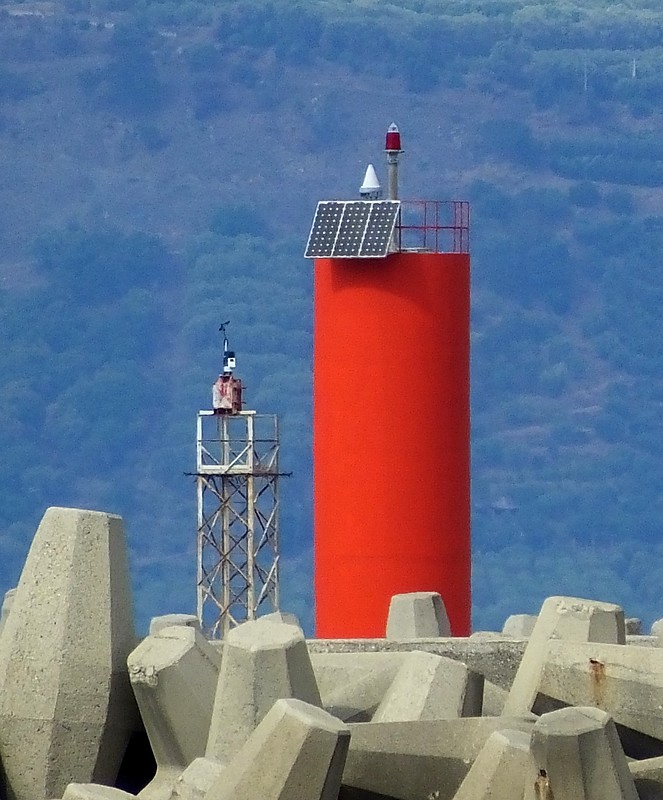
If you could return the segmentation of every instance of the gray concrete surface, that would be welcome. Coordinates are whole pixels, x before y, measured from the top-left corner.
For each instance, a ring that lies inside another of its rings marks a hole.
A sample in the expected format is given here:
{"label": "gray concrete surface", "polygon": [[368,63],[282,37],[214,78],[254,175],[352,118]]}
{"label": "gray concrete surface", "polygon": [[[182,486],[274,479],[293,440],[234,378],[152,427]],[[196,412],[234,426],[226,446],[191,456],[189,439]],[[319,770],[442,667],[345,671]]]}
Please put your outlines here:
{"label": "gray concrete surface", "polygon": [[2,635],[2,631],[4,627],[12,606],[16,592],[16,587],[5,591],[4,597],[0,611],[0,636]]}
{"label": "gray concrete surface", "polygon": [[214,760],[203,757],[199,757],[193,760],[174,782],[171,796],[172,800],[203,800],[214,783],[224,772],[226,765]]}
{"label": "gray concrete surface", "polygon": [[506,689],[510,688],[519,665],[527,643],[497,634],[484,639],[475,639],[470,637],[419,639],[392,641],[385,639],[345,639],[341,640],[309,639],[308,646],[312,659],[318,654],[385,653],[406,653],[416,650],[432,653],[465,662],[471,670],[482,675],[497,686]]}
{"label": "gray concrete surface", "polygon": [[206,800],[336,800],[340,787],[350,736],[348,727],[325,711],[296,699],[283,699],[276,702],[220,776],[211,786],[206,795]]}
{"label": "gray concrete surface", "polygon": [[311,653],[311,660],[321,698],[322,707],[344,721],[365,722],[370,720],[405,659],[409,657],[407,652],[385,653],[377,652],[335,653]]}
{"label": "gray concrete surface", "polygon": [[506,729],[531,732],[535,721],[534,714],[526,717],[462,718],[455,720],[350,724],[351,738],[343,779],[343,786],[401,800],[432,797],[436,800],[451,800],[458,789],[488,738],[494,731]]}
{"label": "gray concrete surface", "polygon": [[634,780],[639,799],[642,800],[663,800],[663,756],[662,756],[636,761],[630,761],[628,764],[629,770]]}
{"label": "gray concrete surface", "polygon": [[641,619],[634,617],[625,618],[625,632],[627,636],[640,636],[642,633],[642,623]]}
{"label": "gray concrete surface", "polygon": [[493,732],[486,741],[454,796],[454,800],[523,800],[525,794],[526,782],[532,771],[532,758],[530,752],[531,735],[525,732],[505,729]]}
{"label": "gray concrete surface", "polygon": [[498,639],[509,640],[515,638],[504,634],[500,631],[474,631],[468,636],[471,641],[481,640],[494,641]]}
{"label": "gray concrete surface", "polygon": [[224,641],[223,658],[215,697],[208,741],[205,756],[225,762],[236,754],[276,701],[283,698],[295,698],[317,706],[322,706],[320,696],[304,636],[300,629],[288,623],[251,621],[245,623],[230,631]]}
{"label": "gray concrete surface", "polygon": [[395,595],[391,598],[386,625],[386,639],[395,640],[440,637],[447,637],[451,635],[450,625],[444,603],[440,595],[436,592],[417,592]]}
{"label": "gray concrete surface", "polygon": [[296,627],[301,629],[301,625],[299,620],[296,615],[287,612],[277,611],[262,616],[258,618],[258,621],[267,622],[277,622],[294,625]]}
{"label": "gray concrete surface", "polygon": [[177,626],[192,627],[200,629],[200,624],[198,619],[195,615],[189,614],[167,614],[151,618],[149,629],[149,634],[154,635],[163,629]]}
{"label": "gray concrete surface", "polygon": [[639,647],[654,647],[659,646],[659,642],[658,637],[644,634],[637,635],[626,635],[626,645],[633,645]]}
{"label": "gray concrete surface", "polygon": [[414,651],[406,656],[373,716],[372,721],[379,722],[445,719],[482,715],[483,677],[471,671],[461,662],[421,651]]}
{"label": "gray concrete surface", "polygon": [[113,784],[130,736],[139,724],[136,706],[127,675],[126,658],[135,645],[131,596],[122,519],[111,514],[73,509],[48,508],[34,537],[16,592],[12,609],[3,631],[0,652],[0,752],[9,800],[42,800],[61,796],[69,782]]}
{"label": "gray concrete surface", "polygon": [[545,651],[538,690],[545,697],[549,697],[568,705],[595,706],[609,712],[619,724],[663,742],[663,650],[658,648],[611,645],[596,643],[575,643],[560,641],[550,641]]}
{"label": "gray concrete surface", "polygon": [[515,614],[509,616],[506,620],[503,626],[502,633],[509,636],[520,639],[526,639],[531,635],[537,620],[537,615],[525,614]]}
{"label": "gray concrete surface", "polygon": [[[131,689],[132,685],[157,763],[157,775],[137,796],[145,800],[503,800],[663,800],[663,652],[658,635],[642,636],[631,620],[629,635],[619,606],[574,598],[548,598],[526,643],[527,620],[514,618],[512,633],[479,631],[468,638],[441,637],[367,640],[305,640],[296,618],[284,613],[270,615],[232,630],[223,643],[205,641],[193,615],[165,615],[152,620],[151,634],[136,647],[121,519],[112,515],[69,509],[49,509],[39,528],[16,591],[0,637],[0,754],[7,781],[6,793],[0,786],[0,800],[133,800],[134,796],[112,787],[131,732],[141,727]],[[509,707],[532,708],[543,716],[510,713]]]}
{"label": "gray concrete surface", "polygon": [[201,634],[197,626],[178,625],[174,627],[157,627],[157,632],[145,638],[128,657],[127,664],[130,679],[157,765],[157,772],[151,783],[140,792],[141,800],[166,800],[170,797],[175,780],[192,760],[205,754],[220,664],[220,651],[211,647]]}
{"label": "gray concrete surface", "polygon": [[538,800],[534,787],[537,781],[545,784],[551,797],[560,800],[638,800],[637,792],[613,720],[607,713],[593,707],[563,708],[543,715],[534,724],[531,748],[534,764],[526,796],[527,800]]}
{"label": "gray concrete surface", "polygon": [[65,789],[62,800],[134,800],[135,796],[119,789],[103,785],[91,783],[70,783]]}
{"label": "gray concrete surface", "polygon": [[502,713],[509,715],[525,713],[532,709],[535,700],[547,642],[552,639],[584,642],[588,641],[625,644],[624,614],[622,608],[613,604],[572,597],[553,596],[545,600],[531,634]]}
{"label": "gray concrete surface", "polygon": [[496,685],[490,681],[484,679],[484,683],[482,705],[482,716],[498,716],[502,715],[505,703],[508,696],[508,690]]}

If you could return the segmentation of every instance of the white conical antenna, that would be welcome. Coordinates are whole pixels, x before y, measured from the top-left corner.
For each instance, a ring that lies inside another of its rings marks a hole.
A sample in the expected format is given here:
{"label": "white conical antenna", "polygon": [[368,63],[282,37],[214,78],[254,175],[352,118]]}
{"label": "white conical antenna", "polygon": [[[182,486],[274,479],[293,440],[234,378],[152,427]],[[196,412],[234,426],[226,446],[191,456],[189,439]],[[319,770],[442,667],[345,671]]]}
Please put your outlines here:
{"label": "white conical antenna", "polygon": [[366,171],[362,186],[361,186],[359,191],[362,198],[371,199],[379,199],[381,192],[381,187],[374,168],[372,164],[369,164]]}

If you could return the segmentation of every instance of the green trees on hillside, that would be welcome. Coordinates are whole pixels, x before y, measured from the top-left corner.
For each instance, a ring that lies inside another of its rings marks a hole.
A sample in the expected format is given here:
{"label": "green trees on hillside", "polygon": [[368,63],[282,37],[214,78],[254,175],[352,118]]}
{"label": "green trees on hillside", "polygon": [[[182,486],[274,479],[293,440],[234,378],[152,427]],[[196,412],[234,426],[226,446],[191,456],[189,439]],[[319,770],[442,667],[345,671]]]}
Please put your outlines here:
{"label": "green trees on hillside", "polygon": [[154,47],[155,33],[145,22],[135,21],[131,23],[116,25],[107,47],[108,56],[102,65],[84,71],[80,77],[80,85],[85,94],[98,106],[130,118],[140,118],[155,114],[164,106],[168,98],[166,86],[160,75],[153,51]]}
{"label": "green trees on hillside", "polygon": [[[663,535],[660,471],[652,460],[663,444],[660,413],[663,401],[663,354],[657,336],[662,301],[657,256],[663,247],[661,218],[636,218],[633,194],[580,181],[566,190],[532,190],[510,193],[484,181],[473,184],[474,226],[483,232],[474,249],[474,281],[482,290],[474,294],[473,335],[473,515],[475,554],[475,601],[495,628],[513,610],[535,611],[544,595],[562,590],[580,596],[609,596],[646,618],[657,602],[631,584],[629,568],[634,555]],[[597,548],[611,547],[613,555],[601,571],[590,566]],[[532,579],[537,587],[537,602],[526,608],[526,602]],[[506,581],[502,571],[508,561],[519,578]],[[504,496],[514,508],[504,511],[497,501]]]}
{"label": "green trees on hillside", "polygon": [[161,241],[155,237],[139,232],[126,234],[114,228],[92,231],[74,225],[69,227],[41,234],[34,243],[34,254],[38,265],[61,291],[75,301],[90,305],[121,295],[129,288],[156,288],[159,284],[168,285],[173,279],[173,259]]}
{"label": "green trees on hillside", "polygon": [[617,137],[612,135],[601,138],[582,138],[548,139],[534,135],[528,123],[512,119],[498,119],[485,122],[481,130],[483,145],[487,153],[515,164],[534,168],[547,169],[562,177],[586,182],[597,182],[602,181],[621,184],[657,187],[663,183],[663,149],[658,137],[654,133],[632,134]]}

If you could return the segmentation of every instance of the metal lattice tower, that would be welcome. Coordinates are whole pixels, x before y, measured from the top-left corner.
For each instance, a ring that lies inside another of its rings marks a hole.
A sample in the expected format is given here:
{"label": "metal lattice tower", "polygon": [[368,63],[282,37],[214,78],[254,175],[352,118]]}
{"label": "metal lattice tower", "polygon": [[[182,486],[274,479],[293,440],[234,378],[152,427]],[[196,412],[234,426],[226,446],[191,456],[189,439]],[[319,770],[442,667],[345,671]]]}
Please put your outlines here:
{"label": "metal lattice tower", "polygon": [[204,410],[197,416],[197,472],[198,525],[197,540],[197,613],[203,629],[208,636],[219,638],[237,624],[279,609],[279,518],[278,471],[279,441],[278,421],[276,415],[258,415],[252,410],[227,415]]}

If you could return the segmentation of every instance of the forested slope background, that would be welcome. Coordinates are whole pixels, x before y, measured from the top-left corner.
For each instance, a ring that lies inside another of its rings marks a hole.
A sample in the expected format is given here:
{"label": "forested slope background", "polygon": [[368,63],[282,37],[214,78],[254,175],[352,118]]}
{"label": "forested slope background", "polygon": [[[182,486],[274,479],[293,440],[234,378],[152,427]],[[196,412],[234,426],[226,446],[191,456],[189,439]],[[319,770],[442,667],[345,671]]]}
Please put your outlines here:
{"label": "forested slope background", "polygon": [[195,599],[195,490],[192,481],[196,410],[209,406],[210,386],[220,367],[219,323],[227,319],[250,407],[281,416],[283,445],[282,527],[284,605],[312,628],[311,420],[312,266],[301,257],[317,199],[355,196],[367,162],[380,165],[384,130],[395,119],[405,136],[402,196],[470,200],[473,205],[472,419],[474,626],[498,628],[509,613],[536,611],[544,596],[562,592],[616,601],[647,622],[663,614],[659,588],[663,580],[663,364],[661,255],[663,244],[663,13],[657,0],[550,2],[519,0],[356,0],[155,2],[151,0],[57,0],[0,5],[0,588],[14,586],[37,522],[48,505],[71,505],[120,512],[128,528],[139,625],[156,613],[193,610]]}

